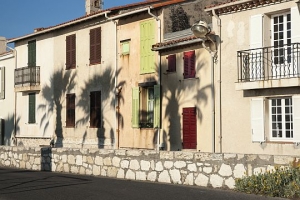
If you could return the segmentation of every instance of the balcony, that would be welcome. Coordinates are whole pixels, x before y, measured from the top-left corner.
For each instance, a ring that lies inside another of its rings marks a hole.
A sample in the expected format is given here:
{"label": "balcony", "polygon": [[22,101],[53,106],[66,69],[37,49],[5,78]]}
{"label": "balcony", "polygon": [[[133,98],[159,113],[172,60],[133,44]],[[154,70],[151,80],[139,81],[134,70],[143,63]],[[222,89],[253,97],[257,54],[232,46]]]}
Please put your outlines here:
{"label": "balcony", "polygon": [[238,80],[236,84],[236,90],[262,89],[263,88],[291,87],[300,86],[300,43],[293,43],[287,45],[268,47],[239,51],[237,52]]}
{"label": "balcony", "polygon": [[34,67],[26,67],[15,69],[15,78],[14,76],[15,82],[15,92],[37,91],[41,90],[40,89],[40,67],[38,66]]}

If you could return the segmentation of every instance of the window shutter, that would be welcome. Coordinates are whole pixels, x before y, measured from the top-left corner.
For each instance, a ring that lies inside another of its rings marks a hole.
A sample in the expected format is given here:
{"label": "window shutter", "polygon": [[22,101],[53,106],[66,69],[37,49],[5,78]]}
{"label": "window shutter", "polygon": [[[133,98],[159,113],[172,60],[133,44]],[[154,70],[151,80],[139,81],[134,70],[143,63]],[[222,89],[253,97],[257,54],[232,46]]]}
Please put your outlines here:
{"label": "window shutter", "polygon": [[159,85],[154,85],[154,125],[153,123],[155,129],[156,128],[160,128],[160,115],[161,99],[160,95],[161,93],[161,86]]}
{"label": "window shutter", "polygon": [[300,42],[300,25],[299,27],[300,21],[300,17],[298,9],[298,7],[292,7],[291,10],[291,37],[292,43],[295,43]]}
{"label": "window shutter", "polygon": [[96,64],[101,62],[101,28],[99,27],[100,28],[91,29],[90,32],[90,64]]}
{"label": "window shutter", "polygon": [[4,99],[5,97],[5,67],[1,67],[0,70],[1,81],[0,84],[1,84],[0,91],[0,99]]}
{"label": "window shutter", "polygon": [[293,117],[293,141],[298,143],[299,141],[300,143],[300,96],[294,96],[292,97]]}
{"label": "window shutter", "polygon": [[150,73],[155,72],[155,61],[154,57],[155,53],[151,50],[152,46],[155,42],[155,21],[153,20],[148,20],[150,21],[141,22],[140,25],[140,72],[143,73]]}
{"label": "window shutter", "polygon": [[187,52],[184,52],[184,78],[194,78],[195,76],[195,51],[191,51]]}
{"label": "window shutter", "polygon": [[170,55],[167,57],[168,61],[168,67],[167,72],[175,72],[176,70],[176,54],[172,54],[174,55]]}
{"label": "window shutter", "polygon": [[36,66],[36,42],[34,39],[33,41],[29,41],[28,44],[28,64],[29,68],[31,66]]}
{"label": "window shutter", "polygon": [[67,94],[66,97],[66,126],[70,127],[74,127],[75,125],[75,94]]}
{"label": "window shutter", "polygon": [[29,114],[28,116],[29,120],[28,118],[28,123],[35,123],[35,93],[31,93],[27,96],[29,96],[29,108],[28,112],[29,110],[28,114]]}
{"label": "window shutter", "polygon": [[101,127],[101,93],[100,91],[90,92],[90,126],[93,127]]}
{"label": "window shutter", "polygon": [[186,149],[196,149],[197,147],[197,125],[196,108],[194,107],[191,107],[187,108],[183,108],[182,112],[182,116],[183,124],[182,122],[183,140],[183,148]]}
{"label": "window shutter", "polygon": [[76,36],[75,34],[66,37],[66,69],[71,69],[76,67]]}
{"label": "window shutter", "polygon": [[139,87],[136,87],[132,89],[132,127],[135,128],[139,128]]}
{"label": "window shutter", "polygon": [[261,48],[263,45],[263,15],[259,14],[260,15],[255,15],[250,17],[250,49],[259,48]]}
{"label": "window shutter", "polygon": [[265,141],[264,130],[264,99],[262,98],[253,98],[255,99],[251,99],[251,123],[252,141],[255,142],[263,142]]}

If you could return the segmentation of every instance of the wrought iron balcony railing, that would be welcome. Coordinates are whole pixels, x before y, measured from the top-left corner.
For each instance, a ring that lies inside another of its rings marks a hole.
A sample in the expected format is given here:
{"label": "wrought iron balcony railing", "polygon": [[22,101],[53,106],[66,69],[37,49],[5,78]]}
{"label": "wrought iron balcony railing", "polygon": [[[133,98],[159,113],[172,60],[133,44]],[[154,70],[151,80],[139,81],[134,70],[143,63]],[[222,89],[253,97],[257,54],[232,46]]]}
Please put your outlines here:
{"label": "wrought iron balcony railing", "polygon": [[15,69],[15,86],[33,86],[40,85],[40,67],[38,66],[34,67],[26,67]]}
{"label": "wrought iron balcony railing", "polygon": [[289,44],[280,46],[267,47],[240,51],[237,52],[238,70],[238,82],[245,82],[263,80],[268,80],[288,78],[300,77],[300,43],[293,43]]}

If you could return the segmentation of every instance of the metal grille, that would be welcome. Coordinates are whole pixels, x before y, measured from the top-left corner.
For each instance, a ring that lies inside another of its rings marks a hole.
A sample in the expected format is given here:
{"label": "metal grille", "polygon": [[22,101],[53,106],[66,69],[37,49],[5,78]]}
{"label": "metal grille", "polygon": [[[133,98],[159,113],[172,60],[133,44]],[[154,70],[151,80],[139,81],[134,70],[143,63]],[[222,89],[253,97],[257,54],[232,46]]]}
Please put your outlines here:
{"label": "metal grille", "polygon": [[237,52],[238,70],[238,82],[244,82],[262,80],[268,80],[285,78],[300,77],[300,43],[293,43],[287,45],[269,47],[245,50]]}
{"label": "metal grille", "polygon": [[40,85],[40,67],[25,67],[21,68],[15,69],[15,86],[29,86]]}

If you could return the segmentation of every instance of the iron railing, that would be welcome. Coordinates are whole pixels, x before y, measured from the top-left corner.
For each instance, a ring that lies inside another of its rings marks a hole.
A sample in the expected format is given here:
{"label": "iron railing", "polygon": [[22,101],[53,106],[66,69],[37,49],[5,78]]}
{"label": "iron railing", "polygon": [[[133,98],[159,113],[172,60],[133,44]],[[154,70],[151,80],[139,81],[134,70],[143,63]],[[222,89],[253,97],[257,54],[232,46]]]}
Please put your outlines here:
{"label": "iron railing", "polygon": [[293,43],[289,44],[280,46],[266,47],[239,51],[237,52],[238,70],[238,82],[243,82],[263,80],[267,80],[287,78],[300,77],[300,43]]}
{"label": "iron railing", "polygon": [[15,69],[15,86],[33,86],[40,85],[40,67],[38,66],[34,67],[27,67],[19,68]]}

